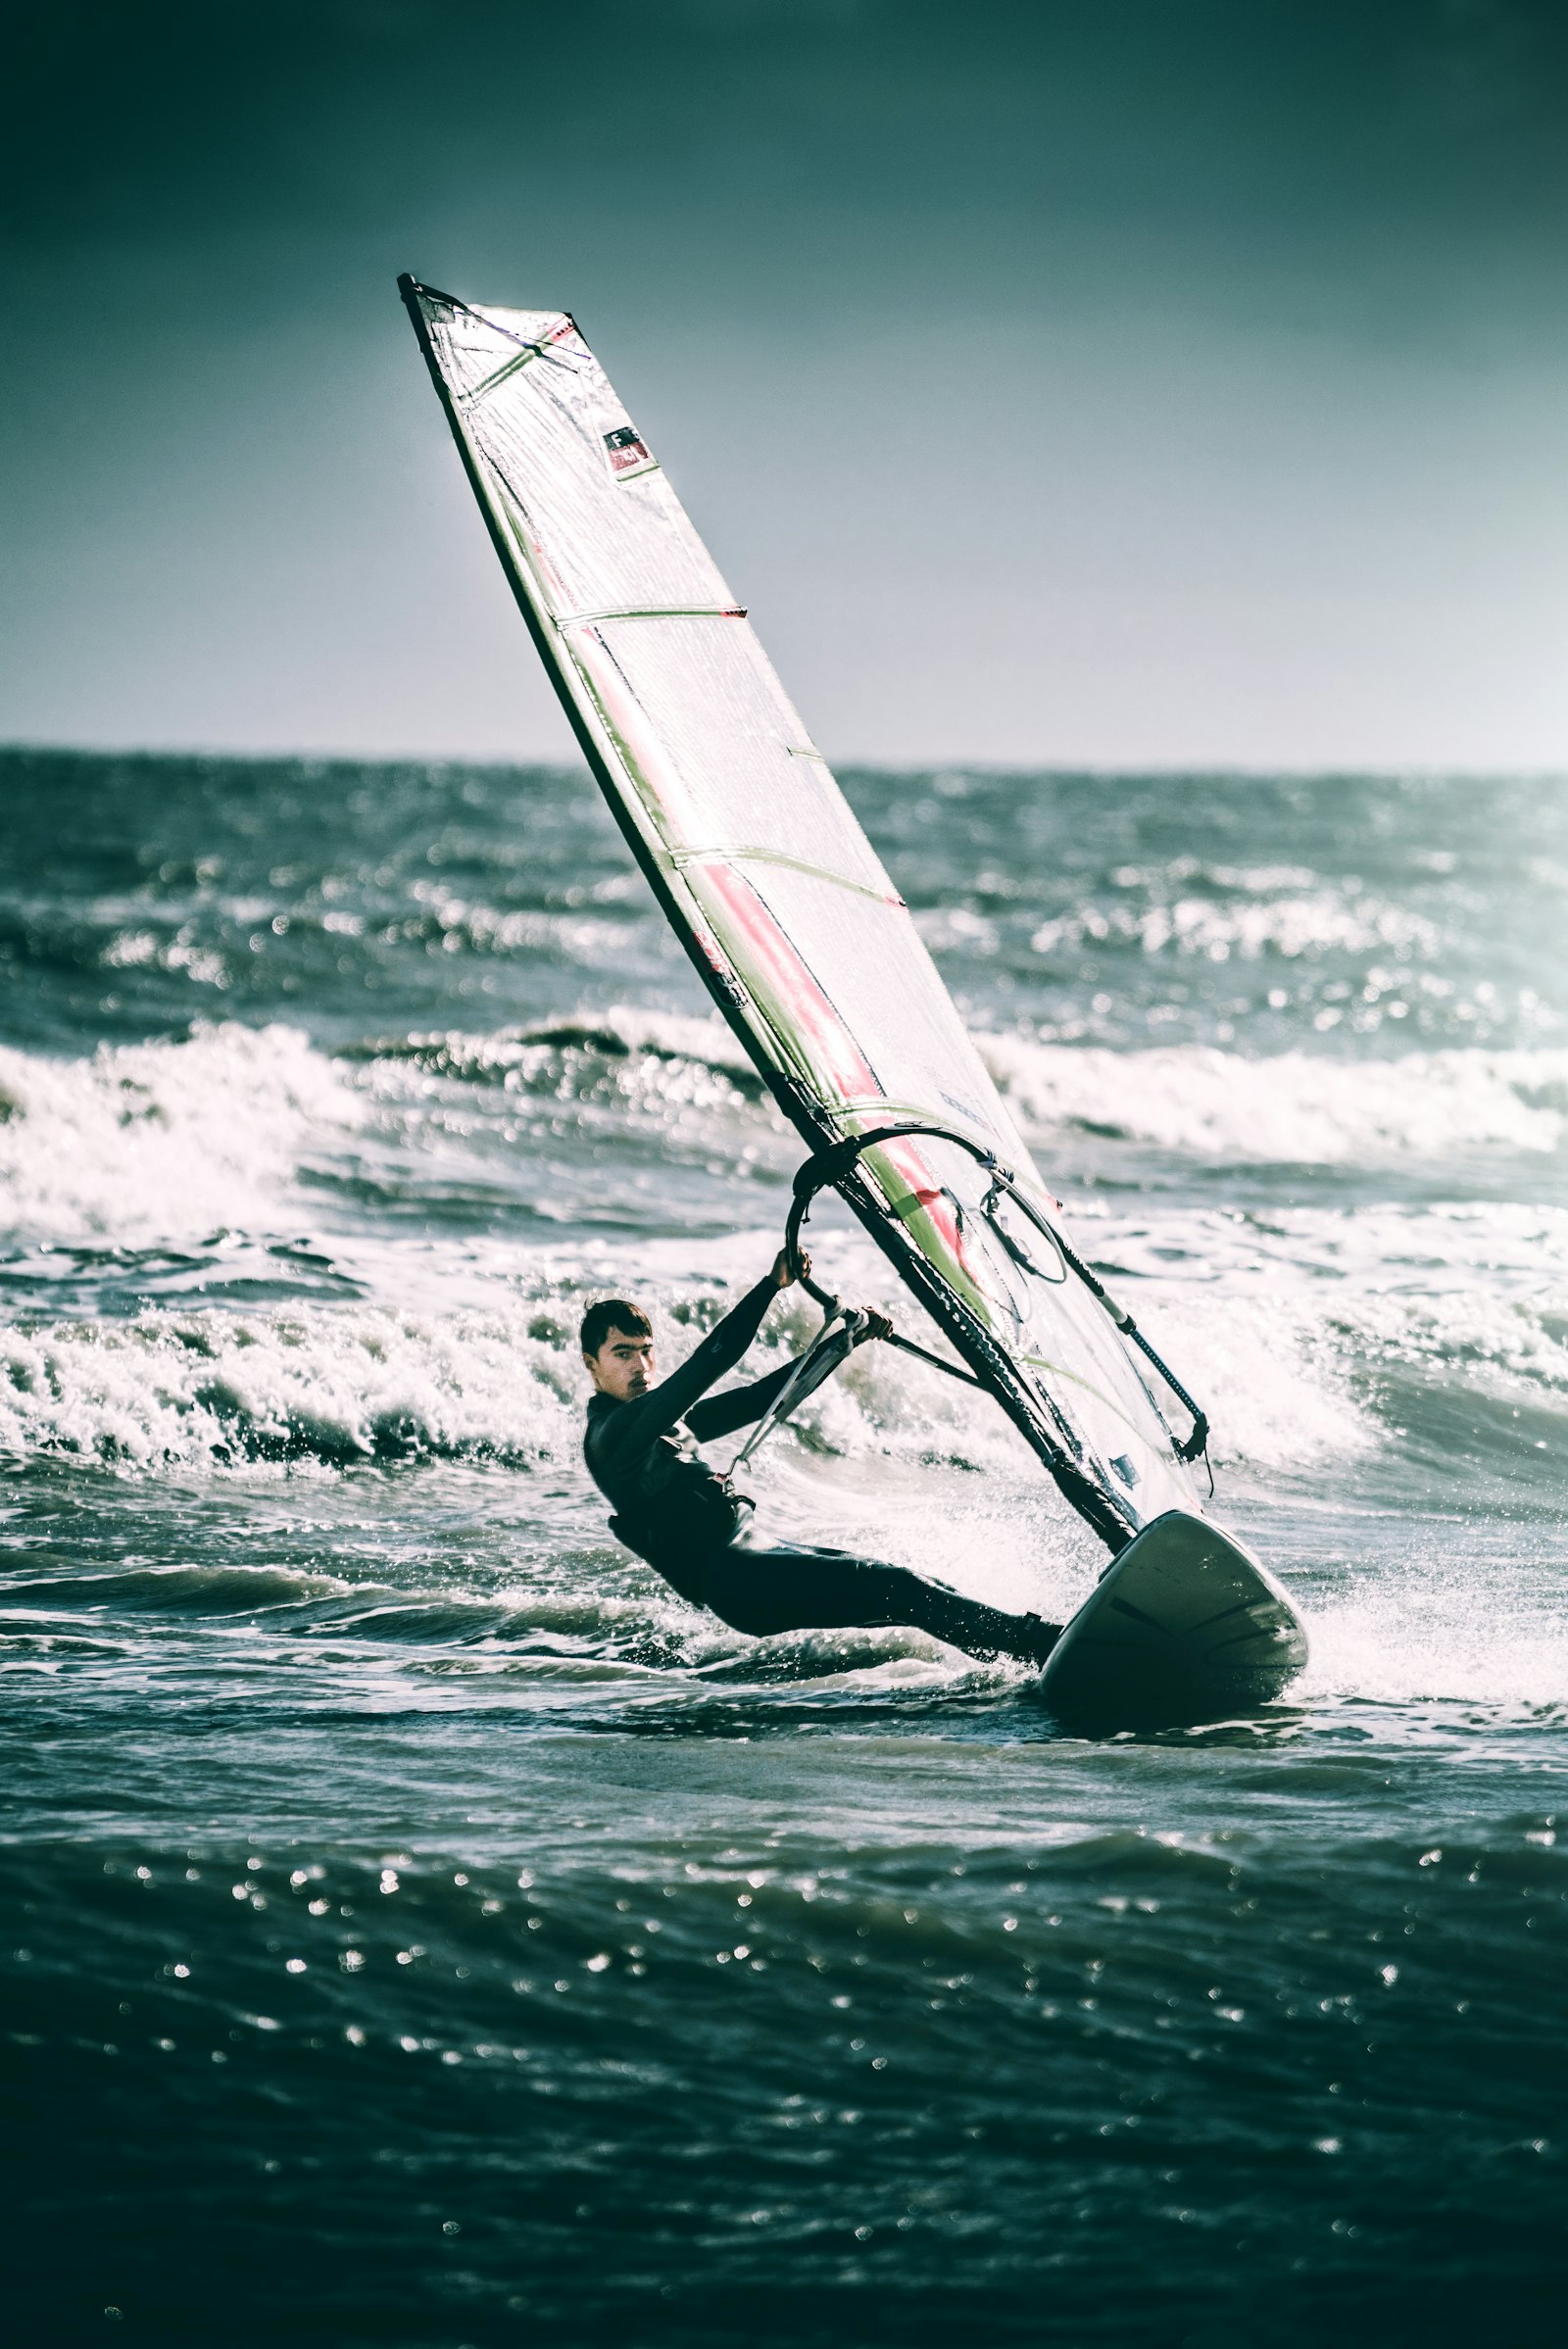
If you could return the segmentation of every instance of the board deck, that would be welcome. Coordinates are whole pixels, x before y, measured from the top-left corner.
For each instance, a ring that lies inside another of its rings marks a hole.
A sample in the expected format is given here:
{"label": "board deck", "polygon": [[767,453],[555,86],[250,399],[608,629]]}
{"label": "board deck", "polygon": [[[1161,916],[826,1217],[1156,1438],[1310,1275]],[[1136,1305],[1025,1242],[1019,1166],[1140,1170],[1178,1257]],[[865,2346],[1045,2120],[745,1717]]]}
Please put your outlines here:
{"label": "board deck", "polygon": [[1288,1596],[1261,1565],[1231,1536],[1196,1513],[1174,1509],[1153,1520],[1116,1556],[1091,1595],[1066,1626],[1044,1671],[1041,1690],[1058,1718],[1068,1725],[1102,1729],[1197,1723],[1251,1710],[1276,1698],[1306,1662],[1306,1634]]}

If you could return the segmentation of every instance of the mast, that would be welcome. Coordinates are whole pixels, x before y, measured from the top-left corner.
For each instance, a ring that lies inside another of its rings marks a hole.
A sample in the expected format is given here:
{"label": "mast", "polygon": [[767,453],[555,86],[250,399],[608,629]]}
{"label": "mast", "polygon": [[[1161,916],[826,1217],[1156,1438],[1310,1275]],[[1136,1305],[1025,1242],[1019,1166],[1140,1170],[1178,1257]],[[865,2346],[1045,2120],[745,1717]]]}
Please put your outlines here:
{"label": "mast", "polygon": [[1048,1195],[902,903],[693,527],[568,313],[478,309],[402,275],[398,287],[513,594],[584,756],[637,862],[710,995],[811,1154],[807,1190],[831,1182],[959,1355],[1028,1442],[1069,1502],[1114,1553],[1160,1508],[1195,1504],[1174,1438],[1110,1322],[1099,1284],[1062,1242],[1046,1273],[1017,1246],[1004,1220],[1004,1187],[1040,1228]]}

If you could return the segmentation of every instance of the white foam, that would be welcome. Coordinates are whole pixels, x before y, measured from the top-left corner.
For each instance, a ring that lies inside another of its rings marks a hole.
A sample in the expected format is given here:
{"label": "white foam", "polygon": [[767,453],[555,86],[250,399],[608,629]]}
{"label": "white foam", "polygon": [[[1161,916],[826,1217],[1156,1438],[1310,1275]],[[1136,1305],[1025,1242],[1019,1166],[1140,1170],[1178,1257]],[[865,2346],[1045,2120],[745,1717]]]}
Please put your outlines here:
{"label": "white foam", "polygon": [[212,1471],[258,1459],[299,1457],[344,1465],[389,1451],[500,1456],[518,1466],[572,1457],[580,1438],[580,1406],[567,1380],[564,1345],[530,1335],[527,1309],[499,1302],[492,1310],[441,1316],[360,1307],[326,1307],[255,1314],[205,1311],[149,1315],[134,1323],[65,1323],[0,1332],[0,1450],[74,1455],[130,1468],[167,1466]]}
{"label": "white foam", "polygon": [[1185,1153],[1247,1163],[1351,1164],[1411,1157],[1438,1158],[1479,1149],[1544,1153],[1561,1149],[1568,1124],[1568,1051],[1445,1051],[1373,1060],[1331,1059],[1295,1052],[1256,1060],[1209,1047],[1186,1046],[1128,1052],[997,1036],[980,1039],[982,1054],[1013,1109],[1036,1132],[1087,1130]]}
{"label": "white foam", "polygon": [[125,1242],[190,1237],[227,1227],[275,1228],[279,1195],[290,1185],[309,1135],[325,1129],[339,1135],[359,1122],[362,1108],[332,1063],[296,1031],[275,1025],[258,1030],[231,1022],[201,1028],[188,1042],[100,1049],[89,1060],[51,1060],[0,1047],[0,1099],[9,1109],[0,1129],[0,1221],[14,1234],[59,1239],[93,1233]]}
{"label": "white foam", "polygon": [[[577,1458],[584,1390],[573,1332],[587,1297],[629,1288],[651,1304],[663,1364],[674,1365],[752,1272],[736,1244],[737,1278],[725,1291],[645,1258],[631,1267],[598,1251],[592,1278],[562,1261],[554,1279],[538,1264],[531,1281],[484,1279],[473,1266],[455,1284],[441,1257],[405,1285],[409,1303],[312,1304],[237,1312],[220,1307],[148,1313],[132,1322],[58,1321],[0,1333],[0,1446],[19,1454],[60,1451],[126,1466],[220,1468],[245,1460],[302,1455],[341,1466],[389,1452],[492,1455],[519,1464]],[[990,1582],[1010,1558],[1021,1572],[1053,1547],[1048,1525],[1060,1516],[1034,1457],[992,1400],[897,1352],[870,1346],[808,1402],[760,1457],[753,1474],[808,1538],[821,1538],[822,1512],[896,1529],[924,1555],[935,1540],[956,1560],[984,1560]],[[1253,1310],[1203,1292],[1169,1297],[1160,1330],[1186,1364],[1201,1363],[1220,1426],[1215,1457],[1266,1468],[1366,1444],[1366,1423],[1342,1400],[1333,1371],[1314,1356],[1310,1323],[1261,1299]],[[775,1310],[744,1375],[756,1376],[803,1343],[816,1324],[815,1309],[794,1300]],[[842,1243],[835,1270],[910,1322],[863,1242]],[[940,1493],[940,1525],[928,1523]]]}
{"label": "white foam", "polygon": [[1568,1293],[1559,1282],[1553,1295],[1516,1296],[1474,1287],[1429,1297],[1402,1292],[1348,1299],[1337,1317],[1358,1357],[1410,1386],[1423,1382],[1460,1388],[1512,1404],[1559,1409],[1568,1395]]}

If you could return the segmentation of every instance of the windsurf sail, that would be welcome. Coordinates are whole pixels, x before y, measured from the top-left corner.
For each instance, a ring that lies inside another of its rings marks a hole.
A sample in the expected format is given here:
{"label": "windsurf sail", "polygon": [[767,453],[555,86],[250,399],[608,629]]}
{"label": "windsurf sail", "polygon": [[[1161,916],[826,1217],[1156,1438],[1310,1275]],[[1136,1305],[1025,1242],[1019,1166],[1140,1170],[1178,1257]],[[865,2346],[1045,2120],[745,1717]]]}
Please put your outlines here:
{"label": "windsurf sail", "polygon": [[910,915],[659,464],[568,314],[474,306],[403,277],[401,291],[499,557],[583,752],[641,867],[718,1006],[813,1154],[807,1189],[832,1181],[961,1358],[1030,1442],[1065,1495],[1114,1551],[1162,1511],[1197,1505],[1190,1473],[1164,1407],[1187,1401],[1116,1307],[1060,1230],[1059,1212],[963,1026]]}

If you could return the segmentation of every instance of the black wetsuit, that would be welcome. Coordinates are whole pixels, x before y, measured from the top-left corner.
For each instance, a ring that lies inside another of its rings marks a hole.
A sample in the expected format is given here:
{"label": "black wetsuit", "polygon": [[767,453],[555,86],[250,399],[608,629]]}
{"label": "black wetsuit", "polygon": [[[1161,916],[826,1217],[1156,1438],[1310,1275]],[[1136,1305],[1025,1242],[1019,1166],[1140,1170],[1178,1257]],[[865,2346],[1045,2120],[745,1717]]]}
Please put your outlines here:
{"label": "black wetsuit", "polygon": [[793,1630],[912,1625],[971,1653],[1044,1662],[1058,1630],[1034,1616],[1007,1614],[893,1567],[815,1545],[763,1546],[750,1529],[753,1503],[697,1456],[696,1444],[757,1422],[794,1368],[789,1362],[748,1387],[704,1400],[708,1389],[736,1365],[753,1342],[777,1289],[770,1274],[746,1296],[676,1371],[644,1395],[624,1402],[597,1392],[589,1401],[584,1445],[589,1472],[615,1511],[611,1529],[687,1599],[710,1609],[733,1628],[757,1638]]}

